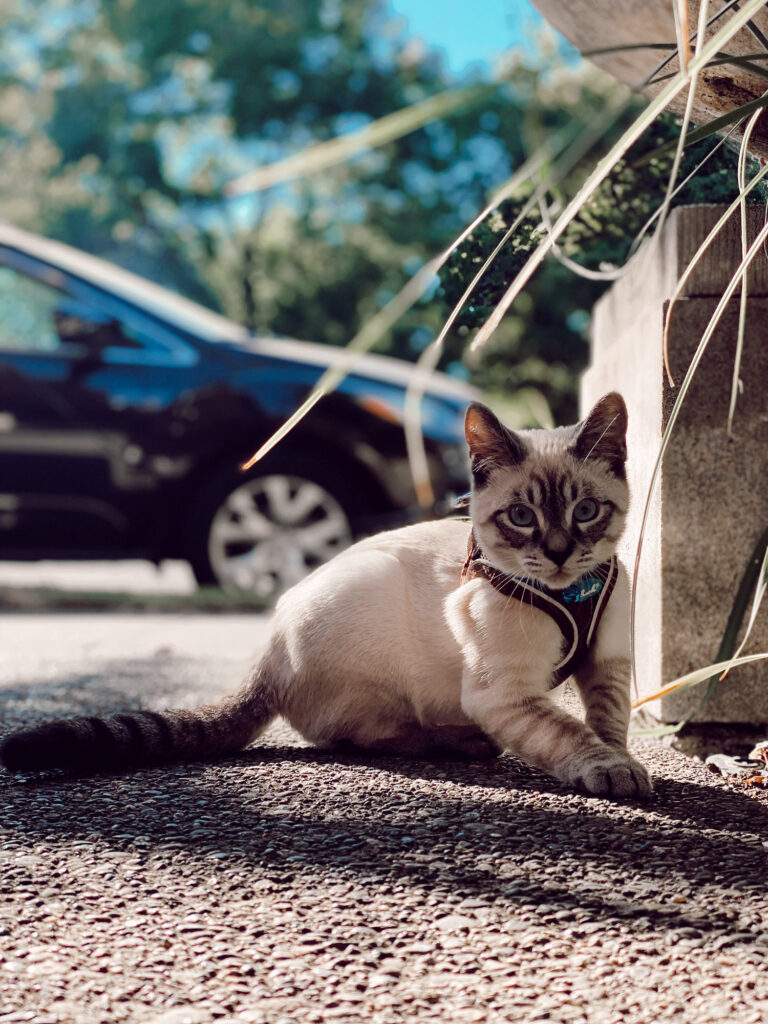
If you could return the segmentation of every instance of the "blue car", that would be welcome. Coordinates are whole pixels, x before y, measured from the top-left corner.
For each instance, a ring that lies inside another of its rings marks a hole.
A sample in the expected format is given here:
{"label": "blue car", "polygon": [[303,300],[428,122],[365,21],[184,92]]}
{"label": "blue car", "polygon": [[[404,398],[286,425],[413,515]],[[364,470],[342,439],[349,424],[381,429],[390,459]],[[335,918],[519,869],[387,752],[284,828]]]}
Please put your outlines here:
{"label": "blue car", "polygon": [[[413,519],[416,505],[402,427],[405,390],[412,368],[399,360],[365,355],[333,393],[323,399],[294,431],[247,474],[239,467],[300,404],[325,369],[342,355],[332,346],[252,335],[237,324],[144,279],[70,247],[0,223],[0,559],[186,558],[200,583],[254,592],[270,600],[360,535]],[[421,409],[431,480],[439,509],[468,487],[462,416],[475,391],[444,374],[431,374]]]}

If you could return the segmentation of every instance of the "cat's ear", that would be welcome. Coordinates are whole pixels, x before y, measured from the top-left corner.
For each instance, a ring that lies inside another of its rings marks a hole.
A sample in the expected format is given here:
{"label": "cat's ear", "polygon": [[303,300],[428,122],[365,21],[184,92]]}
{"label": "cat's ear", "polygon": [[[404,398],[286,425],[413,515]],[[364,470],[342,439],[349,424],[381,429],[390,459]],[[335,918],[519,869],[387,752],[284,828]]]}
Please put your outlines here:
{"label": "cat's ear", "polygon": [[479,403],[473,403],[468,407],[465,419],[465,434],[469,450],[472,473],[476,483],[485,483],[492,469],[521,464],[528,455],[528,450],[519,436],[504,426],[490,409]]}
{"label": "cat's ear", "polygon": [[623,475],[625,462],[627,457],[626,436],[628,418],[626,406],[621,395],[616,392],[611,392],[599,400],[585,419],[577,427],[577,435],[569,450],[579,461],[600,460],[608,463],[617,475]]}

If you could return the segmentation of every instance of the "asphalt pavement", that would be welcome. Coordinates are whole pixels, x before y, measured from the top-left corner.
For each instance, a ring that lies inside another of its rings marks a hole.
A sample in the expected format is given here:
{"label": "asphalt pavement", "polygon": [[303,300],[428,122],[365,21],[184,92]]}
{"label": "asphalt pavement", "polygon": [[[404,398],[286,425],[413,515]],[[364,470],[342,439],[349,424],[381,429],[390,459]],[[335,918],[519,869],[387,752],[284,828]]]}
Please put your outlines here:
{"label": "asphalt pavement", "polygon": [[[751,1024],[768,1019],[768,896],[766,888],[768,817],[764,805],[696,763],[653,742],[635,743],[635,751],[655,776],[657,795],[651,804],[616,803],[574,794],[509,757],[482,764],[334,755],[315,751],[280,724],[253,749],[217,764],[192,764],[95,777],[12,777],[0,772],[0,1023],[159,1024],[446,1021]],[[208,702],[235,685],[267,634],[262,616],[41,615],[5,614],[0,621],[0,696],[2,732],[49,715]]]}

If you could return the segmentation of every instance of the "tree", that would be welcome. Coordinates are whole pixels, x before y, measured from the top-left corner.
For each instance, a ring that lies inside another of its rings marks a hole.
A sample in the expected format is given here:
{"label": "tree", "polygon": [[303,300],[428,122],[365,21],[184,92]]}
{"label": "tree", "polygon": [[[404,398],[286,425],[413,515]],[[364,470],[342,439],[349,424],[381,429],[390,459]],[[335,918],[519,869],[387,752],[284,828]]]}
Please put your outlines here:
{"label": "tree", "polygon": [[[255,330],[343,345],[421,263],[450,244],[498,185],[547,137],[572,125],[586,125],[604,105],[610,83],[590,69],[538,70],[520,59],[509,60],[505,80],[481,106],[470,106],[330,171],[274,188],[265,194],[226,200],[223,185],[245,172],[454,86],[435,53],[414,50],[398,33],[380,0],[148,0],[113,3],[106,0],[0,0],[0,113],[0,211],[16,222],[101,254],[220,309]],[[600,288],[553,264],[535,278],[471,373],[474,381],[507,393],[524,389],[548,402],[558,419],[575,414],[574,375],[587,359],[584,325]],[[520,205],[513,200],[477,231],[447,267],[439,286],[410,312],[385,341],[388,351],[413,360],[432,339],[483,255]],[[579,259],[587,248],[610,260],[637,209],[636,196],[618,175],[563,240],[565,252]],[[449,340],[444,365],[456,372],[467,337],[493,304],[541,229],[535,216],[524,225],[473,297]],[[577,186],[587,161],[563,182],[564,195]]]}

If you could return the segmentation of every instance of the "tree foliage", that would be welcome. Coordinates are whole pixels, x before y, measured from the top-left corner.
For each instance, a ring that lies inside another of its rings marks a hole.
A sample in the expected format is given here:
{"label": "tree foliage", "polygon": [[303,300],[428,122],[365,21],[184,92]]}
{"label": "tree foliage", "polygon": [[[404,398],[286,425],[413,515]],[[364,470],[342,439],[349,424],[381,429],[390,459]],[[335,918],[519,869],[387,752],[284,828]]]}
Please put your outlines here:
{"label": "tree foliage", "polygon": [[[405,41],[380,0],[105,0],[0,0],[0,215],[112,259],[216,307],[255,330],[341,344],[428,258],[446,247],[485,203],[488,195],[548,136],[572,124],[586,125],[604,104],[609,83],[592,70],[543,72],[519,59],[509,61],[504,81],[481,108],[470,106],[337,168],[254,196],[225,199],[223,185],[259,164],[274,161],[456,85],[433,52]],[[602,288],[551,263],[519,300],[481,360],[470,367],[473,380],[498,390],[537,389],[561,418],[574,414],[574,375],[586,360],[585,327],[590,306]],[[642,188],[629,158],[563,239],[563,251],[577,260],[614,261],[664,184],[660,164],[643,172]],[[440,283],[388,337],[388,352],[413,359],[433,337],[482,258],[520,206],[513,199],[477,230],[448,265]],[[467,305],[447,347],[447,368],[457,370],[466,339],[486,314],[540,233],[539,217],[530,217]],[[563,185],[564,194],[578,184],[578,168]]]}

